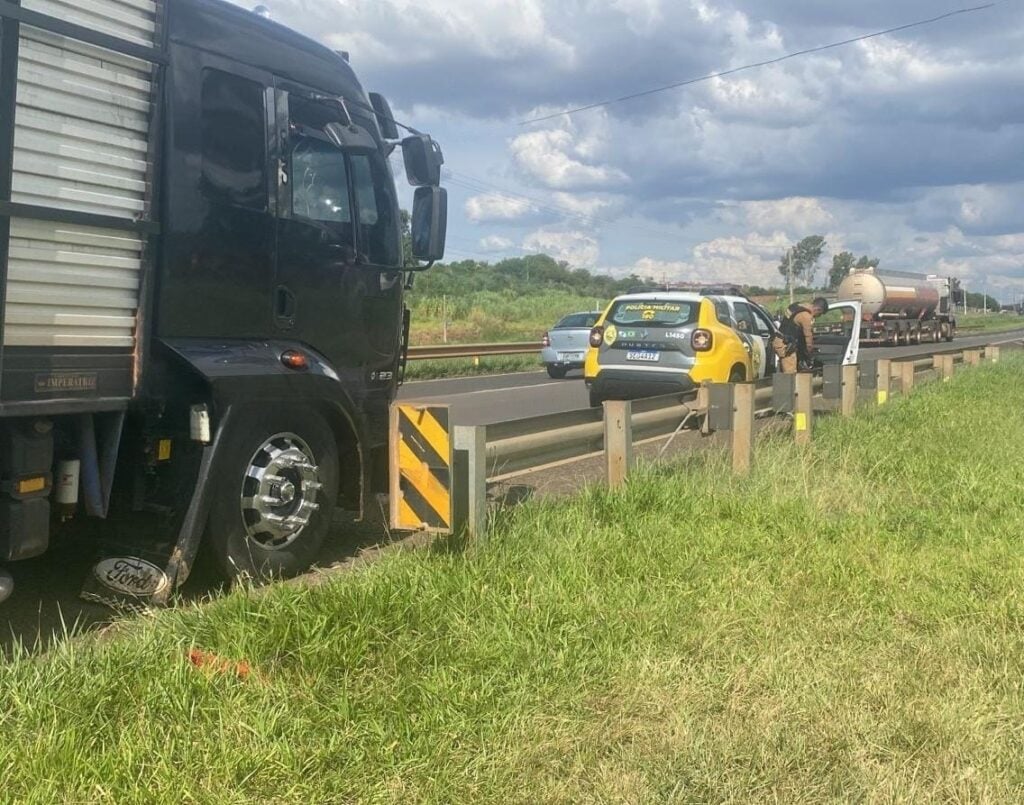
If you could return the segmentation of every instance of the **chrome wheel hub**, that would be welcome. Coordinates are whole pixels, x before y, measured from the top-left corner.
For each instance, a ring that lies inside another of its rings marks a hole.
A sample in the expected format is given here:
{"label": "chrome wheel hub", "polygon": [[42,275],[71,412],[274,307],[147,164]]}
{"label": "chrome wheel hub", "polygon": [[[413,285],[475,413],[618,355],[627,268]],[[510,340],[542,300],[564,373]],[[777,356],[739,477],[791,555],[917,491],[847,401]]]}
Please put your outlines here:
{"label": "chrome wheel hub", "polygon": [[245,471],[240,502],[242,519],[248,537],[264,549],[278,550],[287,546],[300,536],[319,507],[317,496],[322,487],[315,458],[309,446],[294,433],[281,433],[267,439],[254,453]]}

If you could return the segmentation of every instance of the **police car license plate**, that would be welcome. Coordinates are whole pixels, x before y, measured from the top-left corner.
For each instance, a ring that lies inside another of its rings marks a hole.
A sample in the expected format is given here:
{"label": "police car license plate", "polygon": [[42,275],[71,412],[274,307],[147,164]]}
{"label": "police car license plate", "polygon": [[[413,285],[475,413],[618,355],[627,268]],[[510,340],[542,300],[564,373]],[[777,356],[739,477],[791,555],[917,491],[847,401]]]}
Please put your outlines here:
{"label": "police car license plate", "polygon": [[655,362],[659,360],[660,353],[655,351],[626,351],[626,360],[631,361],[636,361]]}

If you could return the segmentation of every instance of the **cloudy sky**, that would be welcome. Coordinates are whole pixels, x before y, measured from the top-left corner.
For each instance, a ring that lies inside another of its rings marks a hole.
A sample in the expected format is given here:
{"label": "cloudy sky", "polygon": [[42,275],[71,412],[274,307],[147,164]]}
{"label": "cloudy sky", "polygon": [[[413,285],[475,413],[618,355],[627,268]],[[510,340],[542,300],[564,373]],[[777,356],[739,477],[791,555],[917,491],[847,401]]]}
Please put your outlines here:
{"label": "cloudy sky", "polygon": [[825,234],[831,252],[846,249],[879,257],[889,268],[952,273],[1006,301],[1024,292],[1024,0],[1004,0],[992,8],[895,34],[579,114],[523,124],[533,117],[763,60],[974,5],[966,0],[409,0],[261,0],[278,20],[347,52],[365,87],[388,95],[397,117],[435,135],[444,147],[450,201],[448,257],[492,260],[541,250],[595,271],[697,281],[718,280],[778,284],[777,259],[790,243],[807,234]]}

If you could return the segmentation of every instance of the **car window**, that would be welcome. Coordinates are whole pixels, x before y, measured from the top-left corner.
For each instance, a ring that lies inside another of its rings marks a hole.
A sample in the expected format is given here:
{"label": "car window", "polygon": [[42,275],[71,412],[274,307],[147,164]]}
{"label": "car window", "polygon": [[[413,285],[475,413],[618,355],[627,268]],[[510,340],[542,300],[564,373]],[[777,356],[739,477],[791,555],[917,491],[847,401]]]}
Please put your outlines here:
{"label": "car window", "polygon": [[596,313],[582,313],[578,314],[571,314],[562,318],[555,326],[554,329],[565,329],[574,328],[578,329],[591,328],[595,325],[600,314]]}
{"label": "car window", "polygon": [[712,299],[715,308],[716,316],[720,323],[731,327],[733,323],[733,315],[731,310],[727,301],[723,299]]}
{"label": "car window", "polygon": [[607,318],[608,322],[617,325],[645,324],[650,326],[677,327],[696,321],[700,302],[692,301],[654,300],[623,300],[615,302]]}
{"label": "car window", "polygon": [[752,309],[750,305],[744,302],[734,302],[733,305],[736,322],[736,329],[742,332],[753,334],[758,332],[757,325],[753,316]]}
{"label": "car window", "polygon": [[768,336],[772,334],[774,329],[770,320],[764,312],[755,306],[750,306],[750,310],[752,315],[759,335],[764,336]]}

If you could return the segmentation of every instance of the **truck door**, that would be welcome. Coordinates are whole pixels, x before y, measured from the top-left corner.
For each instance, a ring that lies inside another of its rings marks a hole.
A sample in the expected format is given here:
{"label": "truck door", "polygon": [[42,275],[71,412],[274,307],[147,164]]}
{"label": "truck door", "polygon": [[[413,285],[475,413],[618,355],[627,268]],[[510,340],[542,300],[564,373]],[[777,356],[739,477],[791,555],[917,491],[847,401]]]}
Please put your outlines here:
{"label": "truck door", "polygon": [[271,74],[179,43],[173,43],[169,90],[171,109],[166,167],[167,215],[161,286],[158,298],[160,335],[241,338],[265,338],[271,330],[270,301],[274,275],[274,231],[272,174],[267,141],[268,106],[273,102]]}
{"label": "truck door", "polygon": [[397,205],[387,161],[377,148],[342,149],[323,130],[327,124],[344,123],[345,111],[327,98],[279,82],[276,94],[277,145],[279,156],[276,281],[273,296],[273,318],[278,332],[305,343],[325,355],[335,367],[363,370],[391,368],[396,364],[401,325],[402,292]]}

